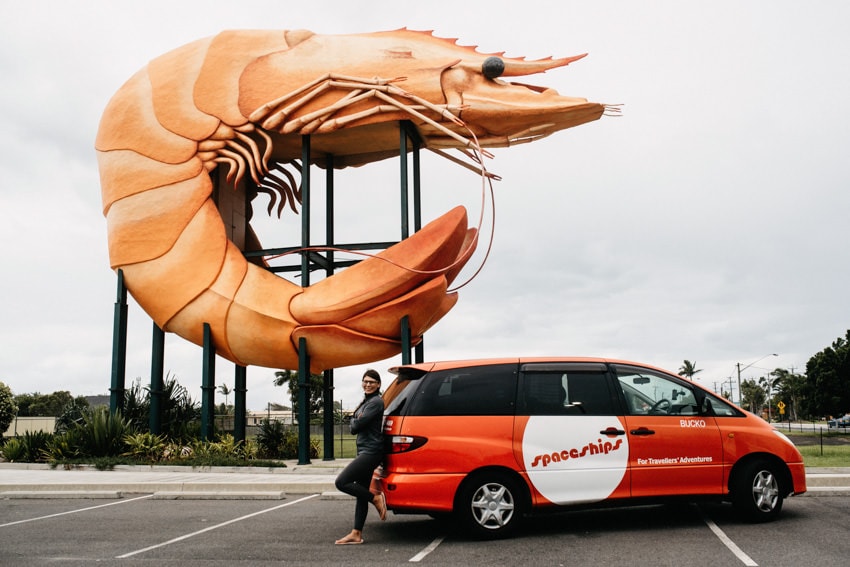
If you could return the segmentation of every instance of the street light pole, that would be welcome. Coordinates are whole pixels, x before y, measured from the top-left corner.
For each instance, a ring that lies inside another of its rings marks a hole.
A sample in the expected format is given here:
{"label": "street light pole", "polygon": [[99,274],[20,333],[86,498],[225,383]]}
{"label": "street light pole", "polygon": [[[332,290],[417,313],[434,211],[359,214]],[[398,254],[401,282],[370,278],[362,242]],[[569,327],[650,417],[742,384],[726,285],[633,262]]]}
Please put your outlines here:
{"label": "street light pole", "polygon": [[761,361],[769,356],[779,356],[775,353],[771,353],[766,355],[751,363],[747,365],[742,368],[740,363],[736,363],[737,371],[737,377],[739,393],[739,401],[738,406],[742,405],[741,375],[741,372],[746,369]]}
{"label": "street light pole", "polygon": [[772,422],[771,421],[771,403],[772,385],[770,381],[770,373],[765,377],[765,382],[767,394],[768,423]]}

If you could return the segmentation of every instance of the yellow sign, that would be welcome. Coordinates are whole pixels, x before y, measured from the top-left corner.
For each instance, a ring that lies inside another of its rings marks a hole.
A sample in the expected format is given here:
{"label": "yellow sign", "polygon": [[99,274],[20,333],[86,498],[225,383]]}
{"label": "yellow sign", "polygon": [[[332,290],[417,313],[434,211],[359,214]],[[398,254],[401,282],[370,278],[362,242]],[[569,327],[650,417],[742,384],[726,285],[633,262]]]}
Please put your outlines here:
{"label": "yellow sign", "polygon": [[784,414],[786,405],[781,401],[780,400],[777,404],[780,414]]}

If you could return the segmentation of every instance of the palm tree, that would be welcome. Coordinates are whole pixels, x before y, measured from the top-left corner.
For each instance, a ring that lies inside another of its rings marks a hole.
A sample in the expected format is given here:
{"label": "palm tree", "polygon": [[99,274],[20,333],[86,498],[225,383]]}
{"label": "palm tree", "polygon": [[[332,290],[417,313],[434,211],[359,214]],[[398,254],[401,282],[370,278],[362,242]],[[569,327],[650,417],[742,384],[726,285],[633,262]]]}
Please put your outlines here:
{"label": "palm tree", "polygon": [[292,379],[297,379],[297,372],[290,370],[281,370],[275,372],[275,377],[273,381],[274,386],[282,386],[286,384],[289,384]]}
{"label": "palm tree", "polygon": [[229,406],[228,402],[228,398],[229,394],[233,391],[226,385],[228,384],[221,384],[218,389],[219,393],[220,393],[225,396],[225,407]]}
{"label": "palm tree", "polygon": [[698,373],[702,371],[702,369],[696,369],[696,362],[692,362],[686,359],[683,363],[679,370],[678,375],[683,376],[689,379],[689,380],[693,380],[693,376]]}
{"label": "palm tree", "polygon": [[[775,371],[768,374],[768,376],[759,378],[759,384],[766,392],[766,401],[768,412],[768,420],[771,420],[772,407],[774,391],[781,380],[781,376],[775,373]],[[771,376],[775,376],[772,379]]]}
{"label": "palm tree", "polygon": [[754,414],[759,413],[765,402],[766,398],[766,393],[764,389],[752,379],[742,381],[741,390],[741,407],[749,407],[749,411]]}
{"label": "palm tree", "polygon": [[[291,370],[279,370],[274,373],[273,385],[278,386],[287,385],[294,413],[298,413],[298,403],[299,381],[298,372]],[[309,385],[309,396],[308,405],[311,416],[322,413],[324,394],[323,388],[324,384],[324,374],[310,374]]]}
{"label": "palm tree", "polygon": [[784,369],[778,368],[770,374],[777,377],[777,395],[779,399],[785,401],[788,407],[787,416],[790,421],[798,420],[798,409],[800,402],[804,395],[806,380],[805,376],[791,372]]}

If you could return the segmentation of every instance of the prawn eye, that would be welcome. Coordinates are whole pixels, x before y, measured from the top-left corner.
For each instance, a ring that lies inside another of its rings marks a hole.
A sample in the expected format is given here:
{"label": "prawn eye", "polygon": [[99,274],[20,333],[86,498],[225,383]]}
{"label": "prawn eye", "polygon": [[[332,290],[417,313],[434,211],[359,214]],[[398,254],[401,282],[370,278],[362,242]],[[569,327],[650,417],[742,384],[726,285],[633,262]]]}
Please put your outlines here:
{"label": "prawn eye", "polygon": [[489,79],[493,79],[502,75],[505,69],[504,61],[498,57],[492,56],[485,59],[482,65],[482,72],[485,77]]}

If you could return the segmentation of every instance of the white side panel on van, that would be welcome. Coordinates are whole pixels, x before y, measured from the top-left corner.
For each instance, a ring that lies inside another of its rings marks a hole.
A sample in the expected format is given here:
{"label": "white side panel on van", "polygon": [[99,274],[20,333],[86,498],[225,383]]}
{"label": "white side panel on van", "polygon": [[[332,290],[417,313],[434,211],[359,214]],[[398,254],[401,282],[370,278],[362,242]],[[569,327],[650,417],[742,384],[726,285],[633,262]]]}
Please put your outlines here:
{"label": "white side panel on van", "polygon": [[629,455],[628,441],[625,435],[616,437],[600,435],[600,431],[610,428],[622,430],[624,426],[616,416],[530,416],[522,440],[522,448],[524,465],[530,479],[537,490],[550,501],[556,504],[590,503],[604,500],[610,496],[622,481],[628,467]]}

